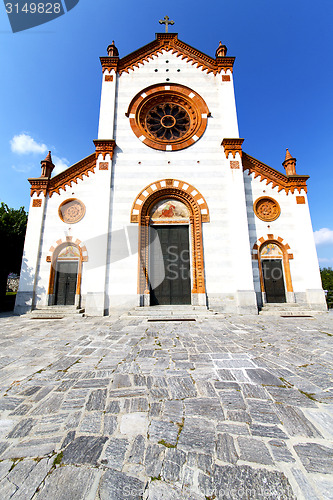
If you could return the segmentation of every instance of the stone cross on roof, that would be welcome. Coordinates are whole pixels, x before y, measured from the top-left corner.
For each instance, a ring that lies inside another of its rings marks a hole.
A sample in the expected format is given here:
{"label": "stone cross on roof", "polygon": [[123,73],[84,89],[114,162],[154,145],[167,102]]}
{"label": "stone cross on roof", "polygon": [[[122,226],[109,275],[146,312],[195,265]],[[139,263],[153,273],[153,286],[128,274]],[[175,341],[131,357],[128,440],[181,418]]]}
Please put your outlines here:
{"label": "stone cross on roof", "polygon": [[169,20],[169,18],[170,17],[166,16],[165,15],[164,20],[159,20],[160,25],[161,24],[165,24],[165,32],[168,33],[168,25],[171,24],[169,25],[174,25],[174,21],[173,20]]}

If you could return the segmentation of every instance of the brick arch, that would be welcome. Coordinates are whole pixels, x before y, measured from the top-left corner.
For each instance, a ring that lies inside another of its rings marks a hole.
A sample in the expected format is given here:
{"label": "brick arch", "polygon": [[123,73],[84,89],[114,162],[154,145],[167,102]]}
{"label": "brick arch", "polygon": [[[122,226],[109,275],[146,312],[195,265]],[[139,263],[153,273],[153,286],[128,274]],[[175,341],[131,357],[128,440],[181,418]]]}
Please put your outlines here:
{"label": "brick arch", "polygon": [[260,238],[259,238],[253,246],[252,253],[252,257],[254,260],[258,260],[260,278],[261,290],[263,292],[265,292],[263,275],[261,261],[260,257],[260,253],[264,245],[268,243],[273,243],[277,245],[281,250],[283,254],[283,264],[285,276],[286,286],[286,292],[293,292],[293,288],[290,270],[290,266],[289,261],[294,258],[290,247],[282,237],[276,236],[272,234],[268,234]]}
{"label": "brick arch", "polygon": [[140,295],[150,293],[148,272],[149,266],[149,235],[150,213],[151,209],[157,202],[166,198],[170,198],[175,199],[185,204],[189,210],[190,214],[191,244],[192,242],[192,294],[205,294],[204,267],[202,233],[202,221],[209,222],[209,210],[206,202],[200,193],[192,186],[182,181],[167,179],[150,184],[150,185],[140,192],[133,204],[131,214],[131,222],[139,222],[139,248],[138,252],[139,260],[139,268],[138,291]]}
{"label": "brick arch", "polygon": [[208,205],[205,199],[199,191],[192,185],[180,180],[174,179],[163,179],[150,184],[143,189],[136,198],[132,206],[130,222],[139,222],[141,210],[143,205],[147,199],[147,198],[157,192],[165,191],[168,189],[174,189],[178,191],[191,196],[195,201],[199,208],[202,222],[209,222],[210,218]]}
{"label": "brick arch", "polygon": [[72,245],[78,248],[80,256],[79,260],[78,269],[78,273],[76,289],[76,296],[81,294],[82,268],[82,263],[88,261],[88,254],[85,245],[83,245],[81,240],[77,239],[73,241],[73,237],[69,236],[66,236],[65,240],[61,239],[57,240],[55,244],[51,246],[46,257],[46,261],[51,263],[50,275],[49,282],[48,295],[53,295],[54,293],[55,278],[56,264],[57,259],[60,252],[66,245]]}

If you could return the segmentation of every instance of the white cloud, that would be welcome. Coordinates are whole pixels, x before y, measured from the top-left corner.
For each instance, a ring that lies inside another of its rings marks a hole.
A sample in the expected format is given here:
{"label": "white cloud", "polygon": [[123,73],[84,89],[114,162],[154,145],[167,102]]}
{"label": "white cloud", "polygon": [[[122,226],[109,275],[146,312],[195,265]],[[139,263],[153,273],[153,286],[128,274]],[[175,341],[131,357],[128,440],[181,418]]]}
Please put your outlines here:
{"label": "white cloud", "polygon": [[29,165],[23,165],[15,166],[17,165],[12,165],[12,169],[17,172],[20,173],[26,173],[30,172],[33,168],[33,166],[28,164]]}
{"label": "white cloud", "polygon": [[52,156],[52,160],[55,166],[55,167],[52,173],[52,176],[56,175],[67,169],[69,166],[69,161],[65,158],[61,158],[56,156]]}
{"label": "white cloud", "polygon": [[332,230],[328,228],[322,228],[314,232],[314,236],[316,245],[331,244],[333,244],[333,230]]}
{"label": "white cloud", "polygon": [[333,258],[321,258],[319,257],[318,259],[320,264],[328,264],[333,263]]}
{"label": "white cloud", "polygon": [[29,135],[25,133],[21,133],[23,134],[16,135],[10,140],[11,148],[12,152],[19,154],[24,154],[37,153],[42,154],[48,152],[47,145],[38,143]]}

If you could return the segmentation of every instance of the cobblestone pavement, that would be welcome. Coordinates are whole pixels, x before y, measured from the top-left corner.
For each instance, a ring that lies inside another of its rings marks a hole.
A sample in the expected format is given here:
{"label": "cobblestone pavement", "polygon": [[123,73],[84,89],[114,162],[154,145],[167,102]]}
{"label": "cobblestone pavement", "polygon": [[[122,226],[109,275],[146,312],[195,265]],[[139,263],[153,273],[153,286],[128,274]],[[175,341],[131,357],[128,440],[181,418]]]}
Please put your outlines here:
{"label": "cobblestone pavement", "polygon": [[333,499],[333,447],[333,394],[332,371],[333,315],[323,315],[315,319],[306,318],[216,317],[189,322],[148,322],[143,318],[83,318],[56,320],[39,320],[1,315],[0,320],[0,419],[0,499],[69,500],[120,500],[147,499],[151,500],[264,499]]}

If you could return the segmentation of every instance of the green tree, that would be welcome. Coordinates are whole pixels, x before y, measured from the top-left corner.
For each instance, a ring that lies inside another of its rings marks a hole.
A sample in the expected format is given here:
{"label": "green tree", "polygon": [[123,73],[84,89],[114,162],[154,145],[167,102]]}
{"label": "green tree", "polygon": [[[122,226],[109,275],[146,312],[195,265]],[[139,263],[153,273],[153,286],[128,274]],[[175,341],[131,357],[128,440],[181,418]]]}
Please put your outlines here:
{"label": "green tree", "polygon": [[9,273],[19,273],[20,269],[24,243],[27,221],[27,214],[22,206],[19,210],[8,207],[5,203],[1,202],[0,209],[0,303],[5,299],[7,279]]}
{"label": "green tree", "polygon": [[332,308],[333,306],[333,271],[331,267],[327,267],[329,268],[324,268],[320,270],[323,289],[328,291],[327,296],[327,302],[329,307]]}

